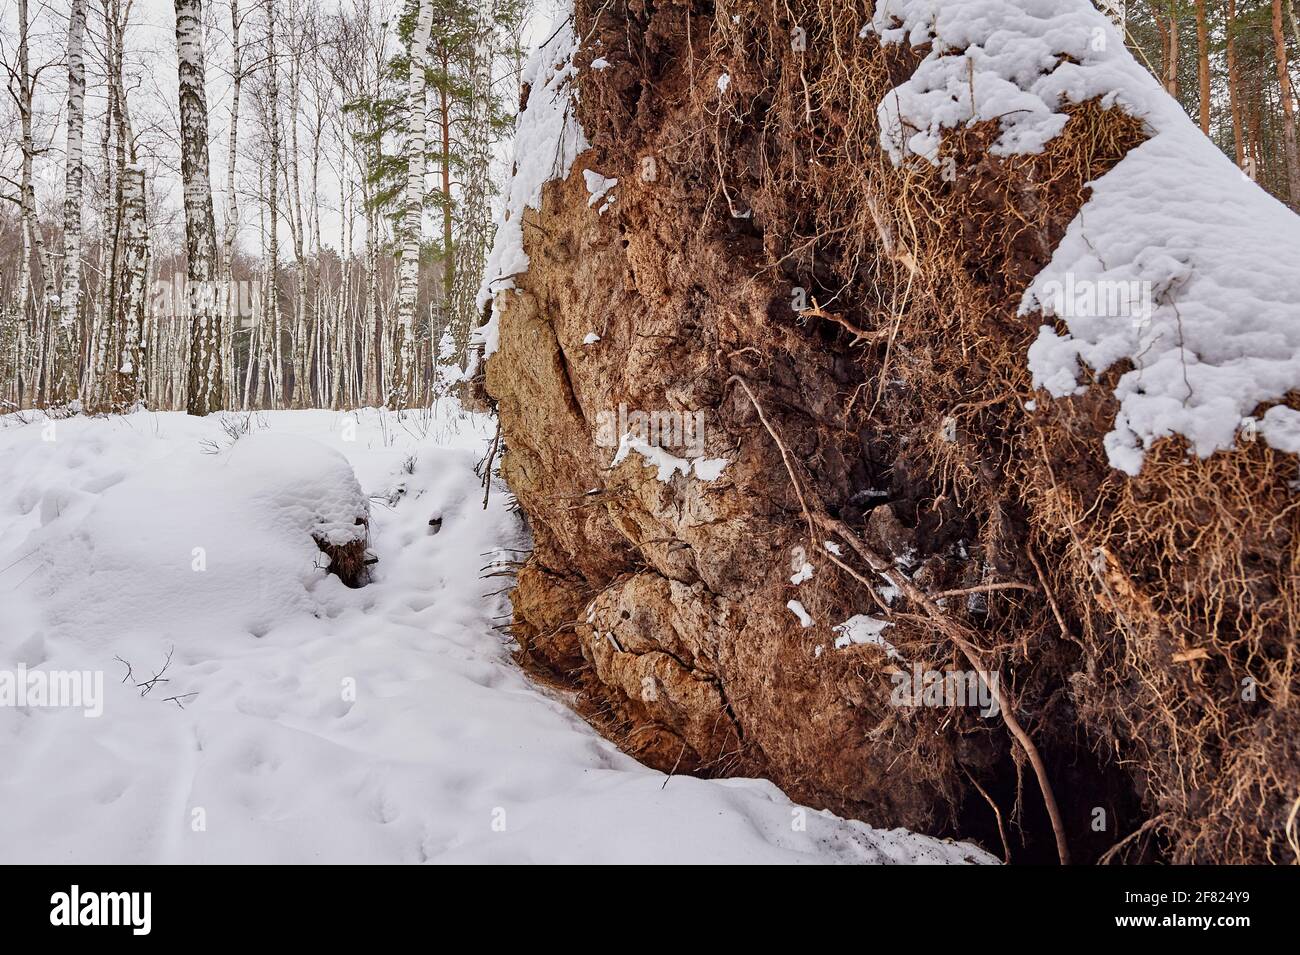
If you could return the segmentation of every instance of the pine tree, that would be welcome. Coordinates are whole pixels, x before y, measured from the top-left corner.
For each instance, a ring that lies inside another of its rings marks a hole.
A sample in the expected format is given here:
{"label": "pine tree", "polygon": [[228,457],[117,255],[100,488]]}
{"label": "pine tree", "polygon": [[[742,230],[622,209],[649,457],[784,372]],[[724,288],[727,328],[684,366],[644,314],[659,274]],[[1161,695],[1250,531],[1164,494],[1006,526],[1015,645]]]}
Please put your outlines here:
{"label": "pine tree", "polygon": [[1288,70],[1288,61],[1285,36],[1283,28],[1282,0],[1272,0],[1272,31],[1275,45],[1276,67],[1280,91],[1283,132],[1283,149],[1290,197],[1293,207],[1300,209],[1300,157],[1297,150],[1297,134],[1292,86]]}

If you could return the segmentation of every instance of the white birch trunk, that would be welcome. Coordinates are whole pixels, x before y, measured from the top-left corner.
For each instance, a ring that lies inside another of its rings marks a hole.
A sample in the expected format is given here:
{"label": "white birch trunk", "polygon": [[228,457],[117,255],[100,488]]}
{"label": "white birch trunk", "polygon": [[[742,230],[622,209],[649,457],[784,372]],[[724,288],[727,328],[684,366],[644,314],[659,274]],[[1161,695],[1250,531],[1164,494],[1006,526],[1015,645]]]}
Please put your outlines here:
{"label": "white birch trunk", "polygon": [[67,132],[63,225],[63,271],[57,331],[61,360],[60,379],[61,398],[69,400],[77,396],[76,363],[72,360],[76,339],[75,332],[80,302],[81,242],[83,175],[83,136],[85,105],[85,67],[83,55],[83,42],[86,20],[86,0],[72,0],[67,45],[68,93],[66,125]]}
{"label": "white birch trunk", "polygon": [[[27,0],[19,0],[19,75],[18,79],[21,138],[21,167],[20,200],[23,225],[23,243],[24,257],[21,265],[18,294],[24,309],[33,289],[32,261],[37,262],[41,269],[43,284],[43,298],[35,305],[36,337],[34,358],[28,377],[42,389],[45,402],[52,400],[49,347],[49,312],[58,299],[51,265],[38,222],[33,175],[33,164],[35,152],[32,123],[33,110],[32,103],[35,80],[30,70],[28,38],[29,25]],[[33,397],[39,399],[40,395],[34,386]]]}
{"label": "white birch trunk", "polygon": [[289,95],[290,135],[288,162],[285,169],[288,186],[286,200],[290,206],[290,225],[295,257],[295,289],[294,322],[291,343],[291,361],[294,377],[291,399],[292,407],[303,408],[310,404],[310,394],[307,319],[307,266],[304,252],[306,227],[301,188],[298,113],[301,103],[301,50],[290,47]]}
{"label": "white birch trunk", "polygon": [[267,197],[269,228],[268,255],[269,315],[269,340],[266,354],[270,362],[267,399],[270,406],[279,407],[282,394],[281,379],[283,370],[282,325],[278,288],[278,275],[279,271],[278,248],[279,199],[278,186],[280,147],[279,100],[274,0],[266,0],[267,30],[267,55],[269,74],[267,116],[270,145],[269,171],[267,181]]}
{"label": "white birch trunk", "polygon": [[234,251],[239,222],[239,211],[236,187],[236,171],[239,111],[243,76],[242,49],[240,37],[241,21],[238,0],[231,0],[232,84],[226,178],[226,206],[222,245],[222,273],[225,289],[225,318],[222,337],[223,365],[229,377],[227,387],[233,398],[237,393],[237,370],[234,353],[234,333],[241,323],[236,313],[236,304],[239,300],[234,284]]}
{"label": "white birch trunk", "polygon": [[125,284],[123,341],[117,375],[119,404],[127,411],[144,396],[142,341],[144,333],[145,292],[148,252],[148,239],[145,194],[145,173],[142,165],[132,164],[125,168],[122,179],[124,224],[126,230],[123,259]]}
{"label": "white birch trunk", "polygon": [[190,323],[190,343],[187,412],[201,416],[220,410],[223,406],[221,360],[221,315],[216,303],[215,284],[217,256],[213,202],[209,175],[208,128],[202,31],[201,0],[175,0],[181,133],[182,175],[186,224],[187,276]]}
{"label": "white birch trunk", "polygon": [[426,139],[425,135],[426,91],[425,63],[431,33],[432,7],[430,0],[420,0],[418,18],[409,51],[406,154],[408,166],[398,292],[397,341],[390,405],[403,407],[412,397],[415,378],[415,343],[414,322],[419,280],[419,263],[424,200]]}

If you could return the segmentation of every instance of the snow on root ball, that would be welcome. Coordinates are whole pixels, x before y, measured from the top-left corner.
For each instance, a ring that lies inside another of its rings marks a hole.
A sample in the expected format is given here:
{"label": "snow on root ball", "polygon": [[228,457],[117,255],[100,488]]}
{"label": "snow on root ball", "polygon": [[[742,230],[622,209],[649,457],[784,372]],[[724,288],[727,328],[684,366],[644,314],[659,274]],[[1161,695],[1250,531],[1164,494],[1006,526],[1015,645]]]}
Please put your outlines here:
{"label": "snow on root ball", "polygon": [[1154,109],[1162,94],[1127,51],[1118,30],[1084,0],[948,0],[939,6],[930,0],[906,0],[877,4],[873,20],[863,28],[864,39],[875,33],[882,45],[929,46],[929,51],[913,75],[882,98],[878,112],[882,144],[896,164],[913,155],[937,162],[940,141],[945,130],[990,120],[998,121],[1002,132],[990,151],[999,156],[1039,152],[1063,130],[1068,118],[1062,107],[1099,98],[1103,107],[1118,106],[1139,117]]}
{"label": "snow on root ball", "polygon": [[476,340],[483,342],[485,355],[492,355],[498,348],[499,295],[515,288],[515,278],[528,270],[530,260],[524,249],[523,219],[527,208],[541,208],[543,186],[551,180],[566,178],[577,156],[590,146],[574,113],[577,41],[569,18],[531,56],[521,76],[522,87],[528,91],[526,103],[516,122],[512,177],[508,185],[504,212],[496,230],[493,245],[486,262],[477,301],[480,310],[492,302],[492,313],[489,322],[475,332]]}
{"label": "snow on root ball", "polygon": [[[1034,385],[1058,397],[1085,393],[1087,379],[1124,362],[1130,365],[1113,389],[1120,406],[1104,444],[1111,466],[1135,476],[1154,442],[1179,435],[1200,458],[1232,447],[1257,410],[1300,387],[1300,313],[1292,292],[1300,282],[1300,219],[1248,179],[1201,131],[1129,52],[1115,27],[1086,0],[902,0],[880,5],[863,33],[885,44],[928,49],[913,75],[881,98],[878,113],[882,145],[896,165],[915,157],[939,164],[941,141],[948,132],[987,121],[998,121],[1000,134],[989,151],[1001,157],[1040,153],[1065,129],[1068,107],[1093,101],[1141,120],[1148,139],[1090,185],[1092,192],[1047,265],[1025,291],[1020,312],[1058,321],[1043,326],[1027,357]],[[1289,450],[1285,432],[1275,428],[1261,432],[1273,448]]]}

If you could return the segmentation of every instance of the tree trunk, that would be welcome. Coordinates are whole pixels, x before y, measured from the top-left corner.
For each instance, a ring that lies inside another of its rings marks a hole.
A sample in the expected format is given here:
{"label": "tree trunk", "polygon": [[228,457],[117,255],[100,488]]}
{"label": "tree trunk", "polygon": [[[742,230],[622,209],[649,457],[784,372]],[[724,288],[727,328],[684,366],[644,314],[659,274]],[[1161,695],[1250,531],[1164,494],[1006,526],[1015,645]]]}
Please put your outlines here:
{"label": "tree trunk", "polygon": [[27,0],[19,0],[19,90],[18,94],[21,134],[21,166],[20,201],[23,223],[23,241],[24,259],[20,269],[19,300],[25,306],[36,284],[31,270],[33,261],[39,266],[43,294],[35,309],[39,358],[34,377],[46,401],[62,399],[52,396],[50,349],[50,311],[57,299],[57,290],[54,281],[53,266],[40,229],[35,198],[33,162],[36,149],[33,136],[33,92],[36,78],[31,74],[28,41],[29,25]]}
{"label": "tree trunk", "polygon": [[289,94],[290,137],[288,161],[285,168],[287,184],[286,200],[290,205],[290,226],[295,258],[295,287],[294,322],[291,343],[291,361],[294,379],[290,398],[292,407],[301,408],[310,405],[310,393],[307,320],[307,264],[304,251],[306,226],[301,189],[298,111],[300,107],[302,57],[301,48],[290,47]]}
{"label": "tree trunk", "polygon": [[67,131],[63,226],[63,254],[62,285],[57,332],[61,355],[64,359],[59,374],[60,397],[68,401],[77,396],[76,368],[73,359],[80,300],[83,152],[82,146],[85,108],[85,66],[83,56],[83,42],[86,20],[86,0],[72,0],[69,22],[67,49],[68,88],[66,127]]}
{"label": "tree trunk", "polygon": [[239,0],[231,0],[232,88],[226,174],[226,212],[222,240],[222,277],[225,289],[225,319],[222,338],[223,367],[228,368],[230,393],[235,394],[238,373],[234,353],[234,333],[241,323],[237,314],[237,303],[241,300],[236,291],[234,281],[234,251],[239,222],[239,211],[236,184],[236,171],[239,111],[243,76],[242,49],[240,37],[241,21],[239,10]]}
{"label": "tree trunk", "polygon": [[214,288],[217,258],[214,213],[209,173],[208,128],[202,36],[201,0],[175,0],[181,133],[181,164],[185,213],[190,342],[187,412],[201,416],[220,410],[223,405],[221,359],[221,319]]}
{"label": "tree trunk", "polygon": [[368,385],[365,390],[368,404],[377,406],[383,404],[384,377],[382,312],[380,307],[378,267],[379,249],[379,216],[373,211],[368,188],[364,187],[365,179],[363,175],[364,203],[366,214],[367,244],[366,249],[366,279],[367,283],[366,320],[363,324],[366,356],[365,368]]}
{"label": "tree trunk", "polygon": [[18,0],[18,56],[19,60],[18,95],[21,135],[21,160],[20,203],[22,223],[22,253],[15,296],[17,335],[17,366],[19,370],[19,379],[16,390],[20,407],[26,398],[36,398],[25,393],[29,386],[25,366],[27,359],[26,336],[28,303],[31,296],[32,278],[31,272],[33,257],[40,238],[35,217],[34,192],[32,185],[34,146],[32,136],[31,78],[27,37],[29,29],[27,0]]}
{"label": "tree trunk", "polygon": [[108,172],[104,203],[105,223],[112,221],[111,242],[105,246],[109,251],[108,267],[102,270],[101,283],[108,286],[103,308],[98,311],[99,325],[92,338],[82,397],[96,407],[109,400],[117,390],[110,381],[116,374],[110,366],[111,357],[125,343],[125,326],[129,319],[123,310],[129,276],[124,273],[125,179],[129,150],[134,161],[134,147],[125,87],[122,78],[125,21],[120,0],[105,0],[103,7],[107,48],[106,54],[109,112],[114,150],[112,160],[106,150],[104,161]]}
{"label": "tree trunk", "polygon": [[1174,19],[1166,14],[1167,0],[1149,0],[1152,17],[1156,26],[1160,47],[1160,69],[1158,77],[1164,89],[1172,95],[1176,95],[1176,89],[1172,89],[1170,84],[1171,62],[1176,56],[1176,49],[1170,49],[1176,46],[1176,42],[1171,44],[1171,23]]}
{"label": "tree trunk", "polygon": [[[451,137],[452,129],[451,102],[444,82],[439,91],[440,106],[441,158],[441,181],[443,224],[443,291],[442,300],[444,315],[449,311],[452,300],[456,275],[455,264],[453,222],[453,203],[451,173],[452,145]],[[442,76],[448,76],[449,70],[447,50],[443,47]]]}
{"label": "tree trunk", "polygon": [[281,331],[281,318],[278,287],[278,241],[279,195],[278,188],[280,141],[278,81],[274,0],[266,0],[267,29],[267,52],[269,75],[267,115],[270,149],[267,195],[269,238],[268,243],[268,276],[269,340],[268,357],[271,363],[268,384],[268,400],[273,407],[278,407],[282,394],[280,385],[283,366]]}
{"label": "tree trunk", "polygon": [[[342,236],[342,255],[340,263],[340,280],[335,318],[335,357],[329,404],[331,409],[340,410],[345,396],[345,371],[348,367],[347,355],[352,343],[351,311],[349,306],[350,276],[353,250],[352,239],[352,214],[343,175],[339,179],[339,190]],[[339,170],[346,169],[346,156],[340,155]],[[350,387],[350,376],[347,380]]]}
{"label": "tree trunk", "polygon": [[148,248],[145,196],[145,175],[143,167],[134,163],[126,167],[123,174],[123,214],[126,231],[123,260],[123,268],[126,285],[123,320],[123,342],[117,372],[117,403],[125,410],[136,404],[144,394],[142,343],[144,334],[145,294]]}
{"label": "tree trunk", "polygon": [[395,365],[389,403],[392,407],[402,407],[411,399],[415,378],[415,342],[414,323],[419,281],[419,264],[423,213],[426,145],[425,126],[426,59],[432,24],[432,6],[430,0],[419,0],[418,18],[409,50],[406,157],[407,171],[398,295],[397,343],[394,349]]}
{"label": "tree trunk", "polygon": [[1244,118],[1245,125],[1247,158],[1245,167],[1248,177],[1258,182],[1261,166],[1260,101],[1261,94],[1257,81],[1248,85],[1244,106],[1245,113]]}
{"label": "tree trunk", "polygon": [[1165,86],[1170,95],[1177,99],[1179,92],[1179,71],[1180,33],[1177,6],[1176,0],[1170,0],[1168,21],[1169,27],[1169,55],[1166,65],[1166,71]]}
{"label": "tree trunk", "polygon": [[1293,208],[1300,209],[1300,159],[1297,155],[1297,148],[1294,106],[1288,69],[1285,35],[1283,29],[1282,0],[1272,0],[1272,27],[1276,56],[1276,65],[1280,91],[1283,120],[1284,154],[1290,202]]}
{"label": "tree trunk", "polygon": [[324,130],[326,99],[318,94],[316,100],[312,142],[312,155],[310,185],[312,234],[314,257],[314,297],[313,308],[317,329],[314,343],[316,394],[316,404],[321,407],[326,403],[327,381],[327,362],[329,335],[329,321],[325,307],[326,295],[324,286],[319,191],[319,177],[321,158],[321,142]]}
{"label": "tree trunk", "polygon": [[[259,294],[253,309],[252,322],[249,332],[247,367],[245,377],[243,400],[243,409],[248,410],[256,405],[261,372],[260,367],[264,351],[261,347],[262,327],[265,316],[265,283],[264,278],[259,281]],[[263,178],[259,176],[258,205],[259,228],[258,233],[261,249],[261,261],[265,264],[265,210],[261,203]]]}
{"label": "tree trunk", "polygon": [[1211,114],[1211,83],[1208,29],[1205,0],[1197,0],[1195,5],[1198,55],[1198,73],[1200,126],[1207,138],[1210,134]]}
{"label": "tree trunk", "polygon": [[1292,32],[1292,39],[1298,45],[1300,45],[1300,21],[1298,21],[1295,6],[1295,0],[1287,0],[1286,4],[1286,8]]}
{"label": "tree trunk", "polygon": [[[107,81],[106,101],[100,146],[102,167],[99,235],[97,241],[99,278],[92,325],[90,329],[84,391],[91,394],[106,364],[106,333],[115,307],[111,292],[113,269],[116,263],[113,257],[112,239],[116,236],[114,199],[117,178],[113,161],[113,145],[117,106],[116,84]],[[115,0],[101,0],[101,14],[104,26],[104,60],[107,74],[113,72],[115,60]]]}
{"label": "tree trunk", "polygon": [[1225,24],[1229,98],[1234,144],[1235,160],[1238,167],[1245,168],[1245,153],[1243,139],[1243,124],[1241,110],[1240,80],[1236,55],[1235,29],[1236,11],[1235,0],[1227,0]]}

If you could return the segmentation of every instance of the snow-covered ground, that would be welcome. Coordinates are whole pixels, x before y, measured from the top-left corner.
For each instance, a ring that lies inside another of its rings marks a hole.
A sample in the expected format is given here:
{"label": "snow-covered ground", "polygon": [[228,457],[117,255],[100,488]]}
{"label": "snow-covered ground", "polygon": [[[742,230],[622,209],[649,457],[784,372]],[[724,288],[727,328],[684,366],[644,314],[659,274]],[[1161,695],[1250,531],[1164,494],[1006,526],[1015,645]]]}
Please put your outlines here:
{"label": "snow-covered ground", "polygon": [[[528,546],[505,492],[495,485],[486,512],[473,467],[486,446],[491,424],[445,404],[438,415],[301,411],[195,419],[177,413],[0,422],[0,862],[992,862],[986,853],[897,830],[886,832],[793,805],[766,781],[667,778],[625,757],[523,676],[495,624],[505,619],[507,576],[487,576]],[[346,541],[368,506],[374,566],[370,585],[350,590],[330,574],[311,535]],[[80,706],[44,706],[36,688],[86,672]],[[222,422],[249,424],[248,433],[233,439]]]}

